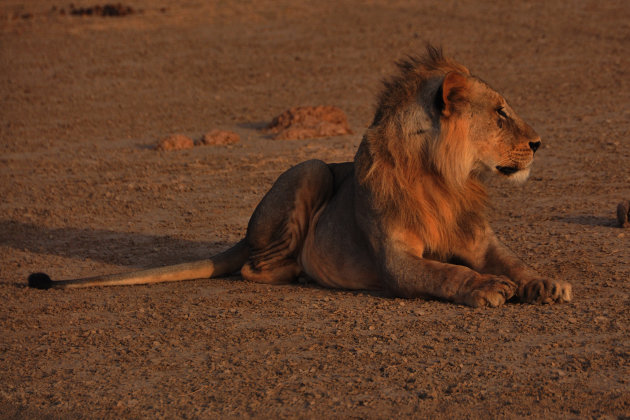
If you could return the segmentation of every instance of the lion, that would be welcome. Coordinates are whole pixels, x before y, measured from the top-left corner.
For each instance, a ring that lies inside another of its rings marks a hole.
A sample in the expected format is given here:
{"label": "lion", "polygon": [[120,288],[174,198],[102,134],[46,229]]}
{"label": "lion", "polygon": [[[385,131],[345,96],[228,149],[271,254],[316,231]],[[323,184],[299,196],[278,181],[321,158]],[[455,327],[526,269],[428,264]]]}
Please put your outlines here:
{"label": "lion", "polygon": [[374,119],[363,137],[353,162],[327,164],[319,160],[310,160],[294,166],[281,175],[256,207],[247,227],[245,238],[226,251],[207,260],[126,273],[79,279],[54,281],[44,273],[33,273],[28,280],[30,286],[38,288],[99,286],[141,284],[218,277],[239,271],[245,280],[269,284],[286,284],[303,275],[324,287],[357,290],[375,290],[399,298],[432,298],[477,307],[497,307],[511,299],[531,303],[569,302],[572,297],[571,284],[542,276],[524,263],[499,241],[486,218],[488,202],[484,181],[488,176],[496,176],[519,183],[527,179],[541,140],[534,129],[521,119],[502,96],[462,65],[444,56],[441,49],[427,45],[426,53],[399,61],[397,74],[384,81]]}

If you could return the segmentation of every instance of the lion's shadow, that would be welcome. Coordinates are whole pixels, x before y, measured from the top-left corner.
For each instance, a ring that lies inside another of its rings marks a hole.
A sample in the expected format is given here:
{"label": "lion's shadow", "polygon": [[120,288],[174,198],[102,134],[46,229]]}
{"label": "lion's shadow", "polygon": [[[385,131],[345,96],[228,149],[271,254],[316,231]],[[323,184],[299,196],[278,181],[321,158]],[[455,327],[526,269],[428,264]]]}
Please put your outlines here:
{"label": "lion's shadow", "polygon": [[576,224],[587,226],[616,227],[619,223],[612,217],[605,217],[597,216],[583,215],[581,216],[568,216],[554,217],[553,220],[567,223]]}
{"label": "lion's shadow", "polygon": [[81,259],[89,259],[115,265],[139,268],[192,261],[207,258],[227,248],[233,244],[221,242],[197,242],[169,236],[162,236],[130,232],[122,232],[100,229],[85,229],[68,227],[62,228],[49,228],[32,224],[9,220],[0,220],[0,245],[35,253]]}

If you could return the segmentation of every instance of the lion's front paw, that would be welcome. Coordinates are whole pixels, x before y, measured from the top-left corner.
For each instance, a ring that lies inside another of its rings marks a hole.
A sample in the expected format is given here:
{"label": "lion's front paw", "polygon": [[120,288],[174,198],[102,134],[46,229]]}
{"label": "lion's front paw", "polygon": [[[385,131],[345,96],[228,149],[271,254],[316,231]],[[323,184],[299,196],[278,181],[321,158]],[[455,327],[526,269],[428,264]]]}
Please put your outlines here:
{"label": "lion's front paw", "polygon": [[496,307],[502,305],[509,299],[516,294],[517,289],[517,285],[505,276],[482,275],[475,279],[470,286],[467,293],[463,296],[462,303],[475,307]]}
{"label": "lion's front paw", "polygon": [[540,303],[569,302],[572,298],[572,288],[570,284],[563,281],[544,279],[537,279],[529,281],[519,288],[519,296],[521,301],[529,303]]}

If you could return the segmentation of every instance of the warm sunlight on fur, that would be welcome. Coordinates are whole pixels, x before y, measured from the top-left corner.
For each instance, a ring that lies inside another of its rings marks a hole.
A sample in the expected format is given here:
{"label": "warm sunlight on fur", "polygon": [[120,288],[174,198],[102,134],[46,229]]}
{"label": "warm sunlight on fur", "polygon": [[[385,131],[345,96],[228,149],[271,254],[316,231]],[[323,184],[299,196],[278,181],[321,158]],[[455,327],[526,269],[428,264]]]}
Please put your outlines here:
{"label": "warm sunlight on fur", "polygon": [[44,274],[32,275],[28,282],[34,287],[80,287],[96,285],[136,284],[220,276],[239,270],[245,279],[268,284],[289,283],[304,274],[323,286],[350,289],[381,289],[401,298],[433,297],[473,306],[498,306],[515,296],[523,302],[551,303],[571,301],[571,286],[566,282],[549,279],[536,273],[500,243],[486,220],[487,196],[483,183],[484,176],[495,175],[522,183],[529,174],[535,153],[541,143],[535,131],[516,114],[502,96],[460,64],[443,56],[441,50],[429,46],[425,55],[409,58],[398,63],[398,74],[385,81],[373,122],[364,136],[353,162],[330,164],[317,160],[302,162],[281,175],[259,204],[251,217],[245,238],[232,248],[210,260],[125,274],[55,282]]}

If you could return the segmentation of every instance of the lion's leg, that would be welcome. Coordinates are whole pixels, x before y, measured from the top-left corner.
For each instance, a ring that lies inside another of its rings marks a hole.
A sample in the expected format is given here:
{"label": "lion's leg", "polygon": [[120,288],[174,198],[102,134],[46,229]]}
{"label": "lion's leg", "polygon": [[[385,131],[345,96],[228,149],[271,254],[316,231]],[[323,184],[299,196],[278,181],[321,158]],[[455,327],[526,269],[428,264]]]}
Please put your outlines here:
{"label": "lion's leg", "polygon": [[307,234],[312,217],[327,201],[332,193],[333,185],[333,177],[327,165],[323,161],[311,160],[297,165],[281,175],[261,201],[252,215],[247,230],[246,241],[250,251],[248,260],[241,270],[242,275],[246,280],[270,284],[279,284],[292,282],[302,271],[297,259]]}
{"label": "lion's leg", "polygon": [[467,249],[458,254],[473,268],[481,273],[506,276],[517,284],[517,296],[522,302],[536,303],[569,302],[572,298],[572,289],[570,284],[564,281],[545,278],[527,265],[496,238],[494,232],[488,227],[484,233],[478,236],[474,242],[465,247]]}
{"label": "lion's leg", "polygon": [[518,287],[517,295],[521,301],[531,303],[538,303],[569,302],[572,298],[572,286],[567,282],[543,277],[527,265],[496,238],[495,236],[489,245],[484,259],[485,263],[481,270],[485,272],[505,275],[517,283]]}
{"label": "lion's leg", "polygon": [[424,296],[430,296],[476,307],[485,306],[495,307],[503,304],[516,293],[516,285],[506,277],[479,273],[467,267],[422,258],[396,248],[385,251],[384,278],[390,290],[397,296],[410,298]]}

